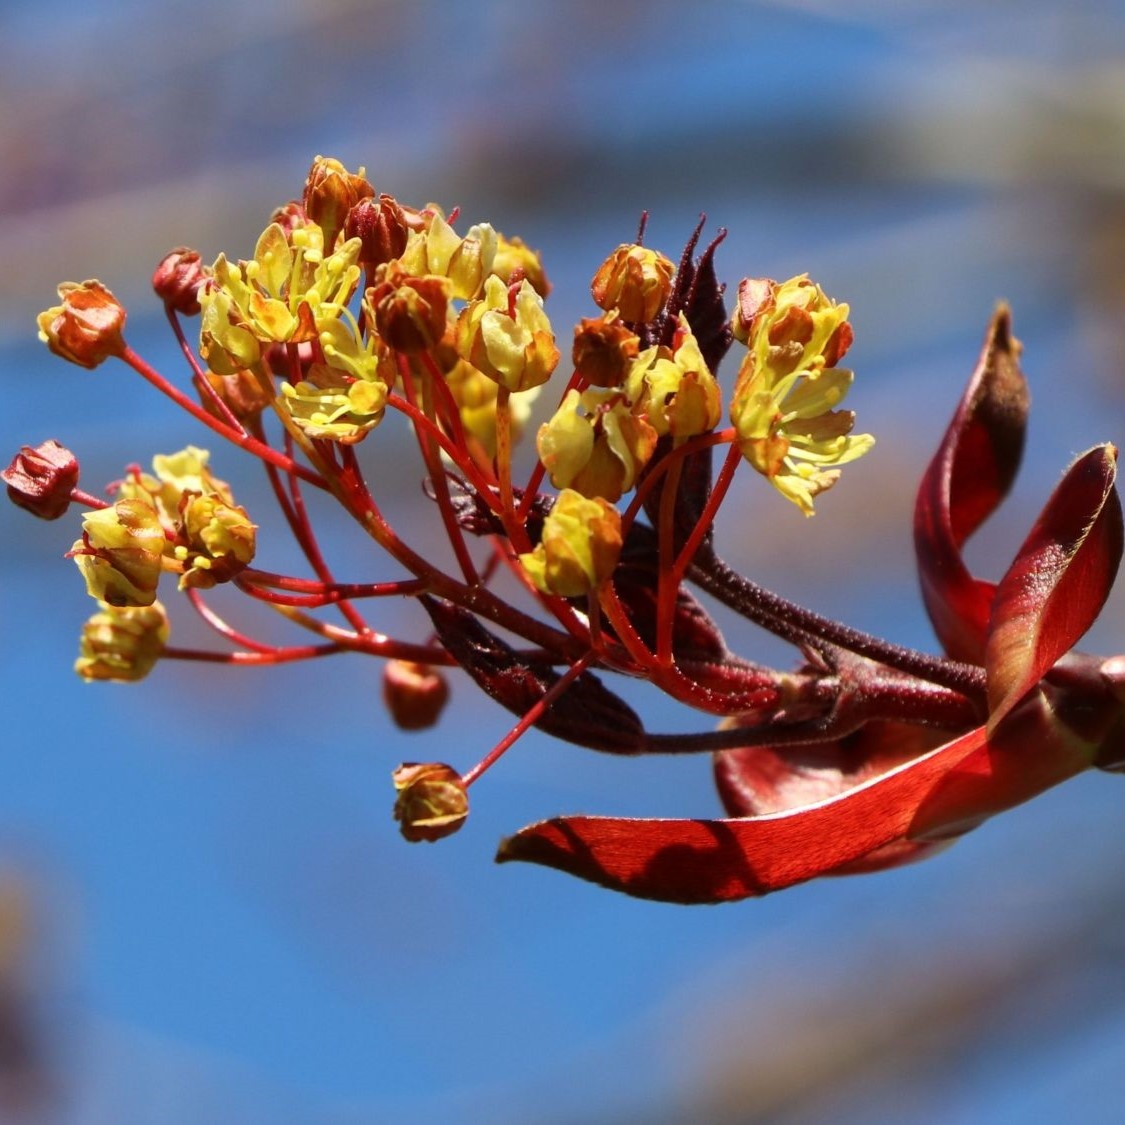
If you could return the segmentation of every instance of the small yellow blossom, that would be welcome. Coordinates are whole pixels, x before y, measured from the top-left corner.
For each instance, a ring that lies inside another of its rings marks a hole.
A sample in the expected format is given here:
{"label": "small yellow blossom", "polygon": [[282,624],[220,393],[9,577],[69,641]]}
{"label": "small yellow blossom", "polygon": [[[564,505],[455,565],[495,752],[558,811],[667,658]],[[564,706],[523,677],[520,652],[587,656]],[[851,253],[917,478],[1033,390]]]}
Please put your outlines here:
{"label": "small yellow blossom", "polygon": [[716,426],[721,416],[721,396],[718,384],[708,368],[685,318],[681,312],[671,348],[656,345],[639,354],[630,369],[624,386],[636,413],[645,418],[658,435],[681,440],[707,432]]}
{"label": "small yellow blossom", "polygon": [[526,278],[540,296],[545,298],[549,295],[551,287],[544,270],[541,255],[529,247],[518,237],[508,238],[498,231],[497,236],[497,247],[490,272],[501,279],[506,285],[510,283],[517,272]]}
{"label": "small yellow blossom", "polygon": [[297,343],[315,340],[326,323],[340,316],[354,292],[360,276],[358,261],[360,240],[351,238],[326,258],[322,250],[322,232],[314,223],[296,227],[287,234],[279,223],[271,223],[260,236],[252,260],[234,265],[221,254],[213,266],[211,281],[201,289],[201,352],[213,371],[228,375],[241,368],[253,368],[259,363],[262,344]]}
{"label": "small yellow blossom", "polygon": [[620,514],[614,506],[602,498],[587,498],[572,489],[563,489],[544,522],[540,543],[532,552],[521,554],[519,560],[532,583],[541,593],[572,597],[580,597],[594,590],[612,576],[621,552],[622,538]]}
{"label": "small yellow blossom", "polygon": [[256,528],[243,508],[226,502],[215,493],[199,494],[186,493],[182,505],[181,522],[182,542],[175,547],[176,557],[185,565],[179,584],[180,590],[192,588],[207,589],[233,578],[253,560],[256,548]]}
{"label": "small yellow blossom", "polygon": [[328,439],[345,445],[357,443],[383,419],[389,390],[379,378],[346,380],[325,365],[313,364],[309,371],[309,379],[293,384],[281,383],[278,404],[309,437]]}
{"label": "small yellow blossom", "polygon": [[557,365],[560,355],[540,296],[525,278],[513,293],[498,277],[490,276],[485,281],[483,297],[468,304],[461,313],[456,324],[455,342],[458,354],[483,373],[511,391],[524,391],[546,382]]}
{"label": "small yellow blossom", "polygon": [[484,279],[492,273],[498,245],[498,235],[489,223],[474,224],[463,238],[457,234],[437,208],[426,210],[424,229],[411,232],[400,260],[401,269],[415,276],[432,275],[449,279],[451,285],[450,296],[455,299],[471,300],[479,296]]}
{"label": "small yellow blossom", "polygon": [[737,375],[731,402],[731,416],[744,457],[806,515],[814,514],[813,498],[833,485],[840,475],[836,467],[860,457],[872,447],[875,439],[868,434],[852,435],[853,412],[833,409],[843,400],[852,381],[853,372],[835,366],[852,340],[847,304],[835,304],[803,274],[781,284],[760,279],[742,282],[734,324],[735,333],[749,348]]}
{"label": "small yellow blossom", "polygon": [[571,389],[551,419],[540,427],[536,441],[538,455],[556,488],[570,488],[587,497],[599,496],[613,503],[633,487],[639,474],[654,452],[658,434],[648,422],[631,411],[628,402],[620,392],[589,389],[584,392]]}
{"label": "small yellow blossom", "polygon": [[167,616],[160,601],[149,606],[134,608],[120,608],[103,603],[99,612],[90,617],[84,625],[80,641],[80,652],[74,666],[75,672],[86,681],[136,682],[146,677],[164,651],[170,632]]}
{"label": "small yellow blossom", "polygon": [[155,507],[146,499],[138,497],[119,500],[105,508],[87,513],[83,520],[84,536],[72,545],[71,554],[84,578],[90,597],[118,608],[151,606],[155,599],[165,545],[165,533]]}

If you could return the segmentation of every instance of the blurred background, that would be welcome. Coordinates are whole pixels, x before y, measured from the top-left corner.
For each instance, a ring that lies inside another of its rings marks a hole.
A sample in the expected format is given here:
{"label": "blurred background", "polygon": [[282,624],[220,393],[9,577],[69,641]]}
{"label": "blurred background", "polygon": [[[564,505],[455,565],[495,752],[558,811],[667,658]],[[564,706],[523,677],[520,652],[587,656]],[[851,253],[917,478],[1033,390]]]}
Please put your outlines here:
{"label": "blurred background", "polygon": [[[81,685],[69,671],[89,604],[65,552],[79,523],[42,524],[0,507],[0,688],[6,732],[0,757],[0,1121],[86,1123],[630,1122],[1111,1122],[1125,1118],[1125,793],[1114,776],[1085,776],[988,825],[930,863],[879,876],[813,883],[758,902],[701,910],[635,902],[543,870],[491,864],[500,836],[558,812],[716,816],[708,762],[614,761],[531,734],[480,784],[467,828],[439,846],[406,846],[391,820],[389,771],[402,759],[445,758],[464,769],[508,729],[511,719],[463,683],[437,731],[411,738],[390,728],[379,707],[379,666],[358,657],[263,672],[162,664],[141,688]],[[996,300],[1010,300],[1035,398],[1026,462],[1012,499],[973,546],[972,561],[993,577],[1004,567],[1068,459],[1098,441],[1125,438],[1125,5],[1111,0],[857,3],[823,0],[573,3],[170,0],[160,3],[0,3],[0,455],[53,436],[80,453],[87,489],[205,435],[125,370],[69,368],[35,341],[34,320],[61,280],[98,276],[129,304],[131,342],[169,374],[184,375],[147,283],[154,263],[175,244],[246,257],[272,208],[299,193],[311,156],[333,154],[406,202],[440,201],[540,248],[555,289],[548,306],[559,334],[592,309],[587,285],[600,260],[651,211],[648,242],[675,257],[700,214],[730,231],[717,259],[725,280],[808,272],[854,311],[857,426],[880,439],[809,520],[743,479],[719,531],[723,553],[779,591],[904,644],[934,648],[916,591],[910,543],[911,491],[955,404]],[[219,449],[212,463],[264,525],[272,520],[252,463]],[[325,535],[342,580],[373,577],[366,546],[342,529]],[[701,721],[642,691],[633,694],[651,729],[691,729]],[[1087,644],[1094,651],[1122,648],[1125,591],[1118,590]],[[406,520],[418,507],[418,480],[394,467],[382,480]],[[786,663],[792,654],[732,623],[733,648]],[[292,559],[267,540],[261,562],[281,570]]]}

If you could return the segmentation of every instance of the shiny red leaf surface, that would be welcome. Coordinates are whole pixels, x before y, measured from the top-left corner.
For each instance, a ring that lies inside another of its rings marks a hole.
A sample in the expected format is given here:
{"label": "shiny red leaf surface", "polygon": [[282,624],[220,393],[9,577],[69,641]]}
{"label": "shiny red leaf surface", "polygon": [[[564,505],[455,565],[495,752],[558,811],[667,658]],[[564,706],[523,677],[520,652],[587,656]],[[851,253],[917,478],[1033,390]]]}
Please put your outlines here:
{"label": "shiny red leaf surface", "polygon": [[1011,486],[1021,459],[1029,401],[1026,383],[1018,364],[1019,345],[1011,333],[1010,313],[1002,307],[992,319],[978,362],[951,423],[921,482],[915,506],[914,537],[924,602],[939,640],[951,658],[982,664],[994,585],[973,577],[963,562],[961,549],[965,541],[996,508]]}
{"label": "shiny red leaf surface", "polygon": [[715,903],[762,895],[830,872],[863,859],[876,850],[906,839],[915,815],[937,784],[985,743],[984,729],[977,729],[890,772],[813,805],[745,819],[714,820],[621,818],[580,816],[556,818],[531,825],[501,843],[497,861],[522,860],[546,865],[637,897],[680,903]]}
{"label": "shiny red leaf surface", "polygon": [[993,729],[1090,627],[1104,605],[1120,563],[1122,551],[1122,512],[1115,488],[1116,450],[1110,445],[1099,445],[1080,457],[1070,466],[995,592],[991,626],[986,649],[990,725]]}

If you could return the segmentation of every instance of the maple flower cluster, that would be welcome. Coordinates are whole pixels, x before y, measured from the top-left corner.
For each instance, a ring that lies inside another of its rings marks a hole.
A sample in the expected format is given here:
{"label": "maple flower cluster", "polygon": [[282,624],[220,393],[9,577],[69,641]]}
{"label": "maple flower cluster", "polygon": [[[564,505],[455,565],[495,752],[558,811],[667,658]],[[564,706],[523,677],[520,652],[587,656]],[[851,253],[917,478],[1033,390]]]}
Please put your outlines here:
{"label": "maple flower cluster", "polygon": [[[300,197],[275,211],[246,260],[173,249],[152,278],[186,362],[184,386],[164,376],[126,343],[126,311],[102,282],[67,283],[38,321],[40,338],[60,357],[89,370],[116,358],[231,447],[258,460],[308,571],[289,575],[261,568],[256,524],[195,444],[130,467],[104,497],[80,489],[78,460],[54,439],[20,450],[3,476],[13,501],[41,518],[60,519],[74,502],[86,510],[70,553],[97,608],[83,630],[76,670],[86,680],[138,681],[169,659],[264,665],[357,651],[383,660],[383,697],[390,720],[409,731],[431,728],[450,698],[442,669],[456,666],[518,719],[508,734],[469,769],[438,762],[405,763],[394,770],[395,815],[407,840],[440,840],[466,823],[469,789],[532,725],[577,745],[612,754],[710,753],[726,818],[707,821],[565,816],[527,827],[502,843],[497,859],[539,862],[640,897],[706,903],[760,894],[820,875],[876,870],[918,858],[989,817],[1090,766],[1117,770],[1125,759],[1125,657],[1103,660],[1070,651],[1103,606],[1123,548],[1114,447],[1096,446],[1072,465],[999,583],[973,578],[961,558],[963,543],[1006,494],[1021,455],[1028,398],[1006,309],[996,313],[974,375],[919,491],[914,528],[923,596],[946,655],[934,657],[852,629],[772,593],[723,563],[715,548],[714,522],[739,466],[748,465],[804,515],[874,443],[841,405],[851,385],[849,311],[808,278],[742,280],[729,308],[714,263],[723,232],[700,251],[701,221],[677,262],[638,240],[615,248],[595,271],[590,290],[595,309],[574,328],[568,362],[545,306],[550,287],[538,253],[481,221],[459,232],[457,211],[407,206],[332,158],[315,159]],[[444,559],[410,542],[415,528],[393,527],[380,503],[379,428],[395,420],[411,429],[428,506],[449,544]],[[304,495],[322,491],[371,539],[376,580],[338,573],[323,553]],[[700,732],[655,734],[597,673],[641,678],[711,718]],[[795,646],[797,667],[779,671],[733,654],[694,589]],[[246,634],[207,599],[214,586],[231,586],[305,632],[303,642],[281,647]],[[170,582],[222,642],[216,649],[177,648],[158,592]],[[430,621],[422,638],[392,637],[368,622],[368,608],[386,597],[415,599]],[[559,383],[525,477],[513,456],[535,398],[554,379]],[[738,367],[725,397],[718,368],[731,348]],[[500,596],[492,579],[502,572],[515,577],[521,596]]]}

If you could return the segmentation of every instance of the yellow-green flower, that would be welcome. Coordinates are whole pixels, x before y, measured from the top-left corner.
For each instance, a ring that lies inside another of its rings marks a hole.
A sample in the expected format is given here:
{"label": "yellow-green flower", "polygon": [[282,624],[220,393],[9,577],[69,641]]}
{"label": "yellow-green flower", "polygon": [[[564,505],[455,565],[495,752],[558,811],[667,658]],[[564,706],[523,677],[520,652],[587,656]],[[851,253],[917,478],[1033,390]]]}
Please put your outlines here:
{"label": "yellow-green flower", "polygon": [[571,389],[550,420],[540,427],[536,441],[538,455],[556,488],[570,488],[588,497],[599,496],[612,503],[633,487],[639,474],[654,453],[658,435],[645,419],[632,412],[628,402],[620,392],[589,389],[584,392]]}
{"label": "yellow-green flower", "polygon": [[226,374],[258,364],[262,344],[304,342],[316,339],[323,325],[339,316],[354,293],[360,274],[358,263],[360,240],[351,238],[327,257],[323,255],[321,230],[313,223],[296,227],[288,235],[279,223],[271,223],[260,236],[252,260],[234,265],[221,254],[214,264],[211,282],[201,290],[201,352],[215,373]]}
{"label": "yellow-green flower", "polygon": [[456,349],[459,355],[487,376],[511,391],[524,391],[546,382],[557,365],[560,355],[540,296],[525,278],[512,296],[508,287],[497,276],[491,275],[485,279],[483,297],[468,304],[458,318],[455,334]]}
{"label": "yellow-green flower", "polygon": [[631,366],[624,386],[636,413],[645,418],[658,435],[682,440],[712,430],[721,418],[721,394],[716,380],[709,370],[685,318],[681,312],[671,348],[656,345],[641,352]]}
{"label": "yellow-green flower", "polygon": [[496,231],[487,223],[474,224],[462,239],[438,210],[434,208],[425,213],[426,224],[423,229],[411,232],[405,249],[399,260],[404,271],[415,276],[431,275],[446,278],[451,282],[450,296],[456,299],[470,300],[479,296],[485,278],[491,274],[499,243]]}
{"label": "yellow-green flower", "polygon": [[140,607],[152,605],[155,599],[165,545],[165,533],[155,507],[144,497],[120,499],[106,508],[87,513],[83,520],[84,537],[73,544],[71,553],[86,582],[87,590],[91,597],[115,607]]}
{"label": "yellow-green flower", "polygon": [[833,485],[840,475],[837,466],[856,459],[872,448],[875,439],[868,434],[853,435],[854,413],[835,409],[845,397],[854,373],[835,366],[849,347],[853,335],[847,321],[848,305],[833,302],[803,274],[781,284],[764,280],[743,281],[734,321],[735,335],[746,343],[748,350],[737,375],[731,402],[731,419],[737,431],[740,449],[749,463],[807,515],[814,515],[813,498]]}
{"label": "yellow-green flower", "polygon": [[180,589],[196,588],[207,589],[236,576],[253,560],[256,547],[256,528],[242,507],[228,503],[215,493],[201,494],[187,493],[182,507],[181,520],[182,543],[176,545],[175,555],[185,566],[179,583]]}
{"label": "yellow-green flower", "polygon": [[159,601],[148,607],[122,608],[103,603],[99,612],[90,617],[84,625],[80,641],[80,654],[74,666],[76,674],[88,681],[135,682],[145,678],[163,653],[170,631],[167,615]]}
{"label": "yellow-green flower", "polygon": [[620,514],[612,504],[601,498],[587,498],[572,489],[563,489],[544,522],[540,543],[532,552],[521,554],[519,560],[532,583],[541,593],[572,597],[580,597],[594,590],[612,576],[621,552],[622,539]]}
{"label": "yellow-green flower", "polygon": [[355,444],[383,420],[388,391],[381,379],[356,379],[348,381],[324,365],[313,364],[309,372],[310,378],[294,384],[282,383],[278,406],[288,414],[296,425],[310,437],[327,439],[343,444]]}
{"label": "yellow-green flower", "polygon": [[166,530],[174,533],[179,524],[182,499],[185,493],[202,494],[215,494],[227,504],[233,504],[233,496],[228,484],[213,475],[208,466],[209,451],[190,445],[175,453],[166,455],[157,454],[152,458],[153,475],[137,471],[131,472],[120,484],[117,495],[119,499],[139,498],[154,506]]}

